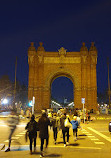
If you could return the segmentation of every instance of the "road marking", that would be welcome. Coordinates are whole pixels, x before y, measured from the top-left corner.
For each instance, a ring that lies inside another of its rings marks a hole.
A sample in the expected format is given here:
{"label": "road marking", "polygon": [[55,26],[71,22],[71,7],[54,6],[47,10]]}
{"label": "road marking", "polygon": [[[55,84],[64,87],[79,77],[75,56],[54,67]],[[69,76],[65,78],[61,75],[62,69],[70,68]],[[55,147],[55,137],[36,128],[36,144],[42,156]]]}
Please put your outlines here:
{"label": "road marking", "polygon": [[96,136],[94,136],[87,136],[91,138],[94,137]]}
{"label": "road marking", "polygon": [[[27,125],[22,124],[21,125],[17,125],[17,127],[25,127]],[[8,125],[2,124],[0,124],[0,126],[7,127],[8,127]]]}
{"label": "road marking", "polygon": [[84,133],[88,133],[90,132],[85,132],[84,130]]}
{"label": "road marking", "polygon": [[111,142],[111,138],[106,136],[106,135],[103,134],[90,127],[87,127],[87,128],[100,136],[110,142]]}
{"label": "road marking", "polygon": [[93,142],[96,144],[104,144],[106,143],[100,142]]}
{"label": "road marking", "polygon": [[94,138],[96,139],[90,139],[96,141],[100,139]]}
{"label": "road marking", "polygon": [[0,126],[7,127],[7,125],[0,125]]}
{"label": "road marking", "polygon": [[22,136],[24,135],[15,135],[18,137]]}
{"label": "road marking", "polygon": [[22,125],[17,125],[17,127],[26,127],[26,124],[20,124]]}
{"label": "road marking", "polygon": [[87,131],[84,129],[82,129],[82,131]]}
{"label": "road marking", "polygon": [[25,134],[26,131],[27,130],[23,131]]}
{"label": "road marking", "polygon": [[[9,142],[9,140],[5,140],[4,142]],[[12,143],[14,140],[11,140]]]}
{"label": "road marking", "polygon": [[21,134],[25,134],[25,132],[21,132],[23,133],[19,133]]}
{"label": "road marking", "polygon": [[[90,149],[88,150],[92,149],[93,151],[93,149],[97,150],[95,149],[101,150],[103,148],[95,147],[84,147],[70,146],[65,147],[68,148],[66,147],[71,148],[75,148],[79,149],[77,148],[82,149]],[[50,145],[49,144],[48,148],[64,148],[64,146]],[[29,151],[29,145],[21,145],[17,146],[19,145],[15,145],[13,146],[12,147],[12,148],[17,147],[27,147]],[[40,145],[37,145],[37,147],[40,147]]]}
{"label": "road marking", "polygon": [[12,137],[12,139],[19,139],[19,137]]}
{"label": "road marking", "polygon": [[91,136],[93,134],[87,134],[87,136]]}
{"label": "road marking", "polygon": [[101,132],[105,132],[109,133],[109,131],[98,131]]}

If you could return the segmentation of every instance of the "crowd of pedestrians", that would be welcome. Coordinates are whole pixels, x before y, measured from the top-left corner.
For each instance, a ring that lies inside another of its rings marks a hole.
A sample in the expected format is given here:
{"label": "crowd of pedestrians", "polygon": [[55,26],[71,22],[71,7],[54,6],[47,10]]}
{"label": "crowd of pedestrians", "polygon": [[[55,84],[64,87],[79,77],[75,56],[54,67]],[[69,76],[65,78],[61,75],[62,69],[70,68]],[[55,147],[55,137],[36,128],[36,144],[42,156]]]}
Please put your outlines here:
{"label": "crowd of pedestrians", "polygon": [[[73,135],[74,139],[74,141],[77,141],[77,136],[78,128],[82,129],[80,125],[81,119],[77,112],[78,111],[74,111],[72,115],[67,115],[65,111],[61,113],[54,113],[50,112],[48,113],[44,110],[42,110],[42,114],[37,122],[36,120],[35,122],[35,117],[36,116],[32,115],[30,120],[27,124],[25,128],[26,130],[26,136],[27,134],[30,142],[29,149],[30,147],[30,154],[32,154],[32,145],[34,141],[34,152],[36,152],[36,147],[37,133],[39,134],[40,142],[41,140],[40,149],[40,157],[43,157],[44,155],[44,153],[47,149],[49,141],[49,135],[48,126],[50,126],[50,130],[52,127],[53,133],[53,137],[55,146],[57,143],[58,131],[61,131],[61,133],[63,140],[64,146],[65,148],[68,144],[69,146],[69,129],[72,128]],[[10,151],[11,139],[12,135],[16,128],[17,123],[18,125],[19,120],[17,116],[16,116],[14,111],[12,111],[11,116],[10,116],[8,121],[10,129],[9,141],[9,145],[6,151],[4,152],[6,152]],[[88,118],[89,120],[89,117]]]}
{"label": "crowd of pedestrians", "polygon": [[53,137],[55,146],[57,143],[58,131],[61,131],[62,133],[63,140],[64,146],[65,148],[68,144],[69,146],[69,128],[72,127],[72,128],[74,139],[75,142],[77,139],[77,132],[78,127],[80,127],[80,118],[79,118],[77,113],[74,113],[73,116],[69,117],[70,116],[66,114],[66,112],[60,114],[48,112],[51,114],[47,114],[45,110],[43,110],[42,113],[41,117],[39,119],[37,123],[35,120],[35,118],[33,114],[31,118],[31,119],[27,124],[25,128],[29,133],[30,147],[30,154],[32,154],[32,143],[34,140],[34,153],[36,150],[36,145],[37,131],[39,131],[39,137],[41,142],[40,147],[40,157],[43,157],[45,152],[46,152],[48,146],[49,140],[49,134],[48,127],[49,125],[51,129],[52,127],[53,133]]}

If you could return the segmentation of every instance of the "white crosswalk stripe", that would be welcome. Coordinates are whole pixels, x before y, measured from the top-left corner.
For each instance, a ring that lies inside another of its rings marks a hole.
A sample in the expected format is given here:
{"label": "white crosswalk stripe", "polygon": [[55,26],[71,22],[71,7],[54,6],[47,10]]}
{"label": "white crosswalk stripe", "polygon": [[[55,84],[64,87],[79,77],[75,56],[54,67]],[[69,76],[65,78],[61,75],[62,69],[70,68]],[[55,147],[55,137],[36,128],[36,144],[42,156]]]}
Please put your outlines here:
{"label": "white crosswalk stripe", "polygon": [[87,127],[87,128],[100,136],[106,140],[110,142],[111,142],[111,138],[101,133],[94,129],[90,127]]}
{"label": "white crosswalk stripe", "polygon": [[106,144],[103,142],[93,142],[96,144]]}

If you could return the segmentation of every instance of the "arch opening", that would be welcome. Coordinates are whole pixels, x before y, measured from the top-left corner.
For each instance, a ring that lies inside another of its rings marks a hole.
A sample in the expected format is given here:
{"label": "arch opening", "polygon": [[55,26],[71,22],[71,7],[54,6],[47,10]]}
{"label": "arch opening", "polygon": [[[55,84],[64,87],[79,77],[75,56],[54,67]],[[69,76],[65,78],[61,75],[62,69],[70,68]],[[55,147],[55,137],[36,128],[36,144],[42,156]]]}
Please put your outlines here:
{"label": "arch opening", "polygon": [[[65,107],[69,108],[73,108],[74,104],[71,104],[71,105],[69,104],[73,102],[74,103],[74,85],[72,81],[71,77],[67,76],[69,75],[63,74],[62,75],[58,75],[54,76],[50,84],[51,94],[51,107],[56,109],[57,111],[57,107],[58,109],[60,105],[61,108]],[[52,104],[52,102],[53,100],[55,104]]]}

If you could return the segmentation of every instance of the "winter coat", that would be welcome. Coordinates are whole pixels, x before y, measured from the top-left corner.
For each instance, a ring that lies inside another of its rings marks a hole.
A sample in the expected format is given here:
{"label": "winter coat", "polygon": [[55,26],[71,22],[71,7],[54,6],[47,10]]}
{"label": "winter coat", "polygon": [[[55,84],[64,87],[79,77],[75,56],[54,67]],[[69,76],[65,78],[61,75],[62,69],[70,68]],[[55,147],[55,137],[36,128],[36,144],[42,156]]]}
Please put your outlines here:
{"label": "winter coat", "polygon": [[[29,134],[29,139],[36,138],[37,136],[38,123],[34,120],[30,120],[30,122],[28,122],[25,128],[26,129],[28,130]],[[32,123],[34,128],[32,129],[34,130],[30,131],[30,123]]]}
{"label": "winter coat", "polygon": [[48,128],[49,124],[50,126],[50,121],[48,117],[46,116],[41,116],[38,122],[39,130],[39,136],[40,138],[45,139],[49,137]]}
{"label": "winter coat", "polygon": [[78,121],[73,120],[70,122],[72,125],[72,129],[77,129],[78,125]]}

